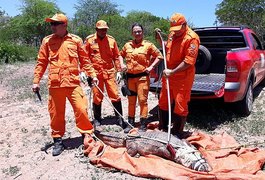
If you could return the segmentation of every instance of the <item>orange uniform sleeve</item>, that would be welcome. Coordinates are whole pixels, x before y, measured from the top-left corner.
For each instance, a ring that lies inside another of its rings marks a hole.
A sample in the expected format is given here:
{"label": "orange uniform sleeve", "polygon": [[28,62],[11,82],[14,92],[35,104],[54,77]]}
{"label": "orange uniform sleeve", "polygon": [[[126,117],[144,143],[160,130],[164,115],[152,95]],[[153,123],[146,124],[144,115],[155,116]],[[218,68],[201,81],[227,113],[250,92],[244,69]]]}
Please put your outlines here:
{"label": "orange uniform sleeve", "polygon": [[38,84],[40,81],[42,77],[45,72],[48,65],[48,58],[49,52],[47,46],[46,38],[44,38],[41,45],[39,52],[38,51],[37,63],[34,70],[34,77],[33,82],[34,84]]}
{"label": "orange uniform sleeve", "polygon": [[151,44],[150,47],[152,50],[152,54],[151,54],[153,58],[163,59],[163,56],[159,49],[153,44]]}
{"label": "orange uniform sleeve", "polygon": [[188,63],[186,64],[194,65],[196,62],[197,57],[199,48],[199,40],[198,40],[194,38],[195,39],[192,39],[189,41],[188,48],[186,49],[184,62]]}
{"label": "orange uniform sleeve", "polygon": [[121,70],[121,66],[119,58],[120,54],[118,46],[116,40],[114,43],[114,53],[113,51],[114,55],[114,62],[116,70],[120,72]]}

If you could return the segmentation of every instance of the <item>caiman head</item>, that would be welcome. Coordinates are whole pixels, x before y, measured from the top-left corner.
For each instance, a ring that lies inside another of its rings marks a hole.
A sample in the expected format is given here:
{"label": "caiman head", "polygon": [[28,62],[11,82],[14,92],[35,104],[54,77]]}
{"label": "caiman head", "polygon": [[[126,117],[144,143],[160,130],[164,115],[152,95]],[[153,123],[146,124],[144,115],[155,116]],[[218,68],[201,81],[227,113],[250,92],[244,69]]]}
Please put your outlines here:
{"label": "caiman head", "polygon": [[206,172],[208,172],[212,170],[212,169],[205,159],[203,158],[201,159],[200,159],[196,161],[194,161],[191,165],[191,169],[193,169],[197,171]]}

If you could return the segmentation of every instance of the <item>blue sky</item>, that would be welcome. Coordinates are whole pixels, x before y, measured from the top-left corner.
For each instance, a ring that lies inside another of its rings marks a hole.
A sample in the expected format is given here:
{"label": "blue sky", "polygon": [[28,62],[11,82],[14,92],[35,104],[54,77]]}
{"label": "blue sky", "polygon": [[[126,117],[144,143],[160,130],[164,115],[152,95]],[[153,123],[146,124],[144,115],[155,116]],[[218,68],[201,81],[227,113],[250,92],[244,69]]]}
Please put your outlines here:
{"label": "blue sky", "polygon": [[[209,26],[213,26],[214,22],[216,18],[215,13],[216,5],[222,2],[222,0],[112,0],[110,1],[119,5],[118,9],[124,10],[122,15],[125,16],[127,12],[134,10],[145,11],[149,12],[156,16],[166,18],[171,16],[174,12],[178,12],[184,14],[187,20],[193,23],[196,27]],[[21,0],[0,0],[0,7],[5,10],[8,15],[13,16],[20,14],[19,8],[21,5]],[[76,4],[78,0],[56,0],[57,4],[62,11],[66,13],[67,16],[71,18],[75,12],[74,4]]]}

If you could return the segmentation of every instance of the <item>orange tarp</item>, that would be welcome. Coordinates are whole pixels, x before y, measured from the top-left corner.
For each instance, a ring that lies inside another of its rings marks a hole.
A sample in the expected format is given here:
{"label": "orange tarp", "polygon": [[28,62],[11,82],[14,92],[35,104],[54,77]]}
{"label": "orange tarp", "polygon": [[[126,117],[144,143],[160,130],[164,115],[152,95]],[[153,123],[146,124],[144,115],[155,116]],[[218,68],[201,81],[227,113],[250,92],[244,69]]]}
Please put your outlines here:
{"label": "orange tarp", "polygon": [[[265,150],[256,148],[239,148],[240,145],[236,142],[234,138],[225,133],[214,135],[210,135],[200,132],[194,132],[187,140],[198,148],[198,149],[207,160],[213,169],[211,172],[199,172],[185,167],[172,161],[168,160],[152,155],[136,157],[132,157],[128,155],[125,148],[113,148],[109,146],[102,147],[104,146],[100,141],[94,142],[89,146],[93,148],[88,155],[91,163],[99,167],[114,169],[114,168],[133,175],[141,177],[153,178],[172,179],[208,179],[229,180],[233,179],[250,180],[265,180],[265,172],[261,170],[261,168],[265,161]],[[227,148],[229,147],[239,147],[237,148]]]}

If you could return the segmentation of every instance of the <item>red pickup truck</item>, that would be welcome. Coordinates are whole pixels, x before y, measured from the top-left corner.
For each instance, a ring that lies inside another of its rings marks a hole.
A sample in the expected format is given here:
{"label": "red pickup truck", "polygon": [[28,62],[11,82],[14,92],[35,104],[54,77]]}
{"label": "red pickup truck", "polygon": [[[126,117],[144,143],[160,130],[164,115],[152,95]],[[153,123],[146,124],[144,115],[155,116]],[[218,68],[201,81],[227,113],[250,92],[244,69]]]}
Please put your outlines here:
{"label": "red pickup truck", "polygon": [[[201,42],[198,57],[196,63],[196,72],[191,94],[191,99],[204,99],[223,98],[224,102],[230,102],[235,104],[239,113],[243,115],[248,115],[252,112],[253,99],[253,89],[260,83],[265,81],[265,51],[260,41],[253,31],[246,27],[206,27],[204,28],[195,28],[194,31],[199,35]],[[155,77],[151,76],[150,92],[155,92],[159,91],[161,86],[160,81],[155,81]],[[156,72],[157,75],[161,75],[163,68],[162,62]]]}

